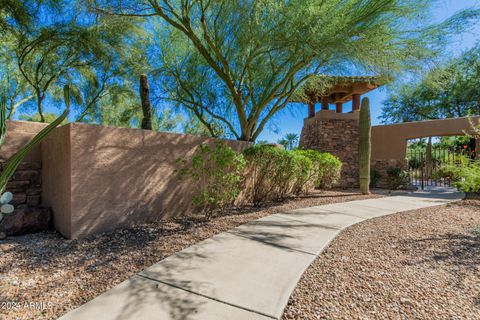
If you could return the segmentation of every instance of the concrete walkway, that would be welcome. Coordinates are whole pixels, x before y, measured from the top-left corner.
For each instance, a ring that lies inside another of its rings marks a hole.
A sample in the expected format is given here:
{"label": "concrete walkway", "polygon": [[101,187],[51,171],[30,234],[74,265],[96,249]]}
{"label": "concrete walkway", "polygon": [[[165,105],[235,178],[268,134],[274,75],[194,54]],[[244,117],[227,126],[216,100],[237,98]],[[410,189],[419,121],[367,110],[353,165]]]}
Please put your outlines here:
{"label": "concrete walkway", "polygon": [[272,215],[240,226],[228,232],[223,233],[201,242],[167,258],[136,275],[84,305],[59,319],[67,320],[100,319],[104,320],[171,319],[220,320],[279,319],[300,277],[313,260],[323,251],[342,229],[364,220],[399,212],[445,204],[459,199],[462,195],[448,190],[441,192],[425,192],[384,198],[355,201],[308,208]]}

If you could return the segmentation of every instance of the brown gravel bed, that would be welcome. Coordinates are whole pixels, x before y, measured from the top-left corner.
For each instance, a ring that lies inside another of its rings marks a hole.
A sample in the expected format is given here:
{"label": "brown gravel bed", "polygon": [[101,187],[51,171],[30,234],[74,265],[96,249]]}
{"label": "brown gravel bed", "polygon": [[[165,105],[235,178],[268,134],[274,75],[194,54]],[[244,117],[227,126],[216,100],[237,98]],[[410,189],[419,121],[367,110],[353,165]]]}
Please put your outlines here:
{"label": "brown gravel bed", "polygon": [[228,216],[205,221],[186,220],[154,223],[109,233],[90,239],[76,241],[66,240],[54,232],[43,233],[12,238],[0,242],[0,319],[53,319],[83,304],[149,266],[193,244],[249,221],[282,211],[311,206],[369,198],[378,196],[363,196],[354,191],[328,191],[316,193],[308,197],[294,199],[284,203],[258,209],[247,208]]}
{"label": "brown gravel bed", "polygon": [[330,246],[307,270],[293,294],[281,320],[299,319],[480,319],[480,201],[463,201],[458,203],[397,214],[366,221],[348,228],[337,237]]}

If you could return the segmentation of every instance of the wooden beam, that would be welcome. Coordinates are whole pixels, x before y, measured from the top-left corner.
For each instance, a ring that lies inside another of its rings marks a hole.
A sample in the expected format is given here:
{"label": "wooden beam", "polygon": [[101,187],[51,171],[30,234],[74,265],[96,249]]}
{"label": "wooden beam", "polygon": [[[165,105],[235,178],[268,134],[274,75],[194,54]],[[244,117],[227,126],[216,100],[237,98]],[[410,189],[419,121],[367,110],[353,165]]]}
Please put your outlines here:
{"label": "wooden beam", "polygon": [[336,112],[339,113],[343,113],[343,103],[339,102],[337,102],[336,105]]}
{"label": "wooden beam", "polygon": [[312,102],[311,101],[308,105],[308,117],[311,118],[315,116],[315,104]]}
{"label": "wooden beam", "polygon": [[329,110],[329,100],[328,96],[324,96],[323,98],[322,96],[321,102],[322,106],[322,110]]}
{"label": "wooden beam", "polygon": [[357,111],[360,110],[361,100],[361,95],[359,94],[353,94],[352,97],[352,109],[353,111]]}

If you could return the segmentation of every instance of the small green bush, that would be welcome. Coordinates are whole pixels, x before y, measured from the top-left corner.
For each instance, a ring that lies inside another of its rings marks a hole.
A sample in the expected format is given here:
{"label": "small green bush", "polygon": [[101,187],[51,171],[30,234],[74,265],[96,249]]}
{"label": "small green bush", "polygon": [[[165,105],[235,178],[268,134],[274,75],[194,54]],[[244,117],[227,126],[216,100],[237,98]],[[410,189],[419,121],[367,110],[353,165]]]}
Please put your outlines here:
{"label": "small green bush", "polygon": [[341,176],[342,162],[336,157],[329,153],[323,153],[313,150],[304,150],[298,149],[293,151],[293,152],[304,156],[308,158],[312,161],[312,168],[310,172],[310,176],[308,180],[312,182],[315,188],[322,188],[327,189],[333,187],[339,180]]}
{"label": "small green bush", "polygon": [[383,177],[382,176],[379,171],[375,170],[371,170],[370,185],[371,188],[376,188],[379,180]]}
{"label": "small green bush", "polygon": [[292,189],[292,193],[297,196],[303,193],[308,193],[310,189],[314,189],[314,181],[312,180],[313,164],[311,159],[303,155],[297,153],[293,153],[294,159],[296,166],[295,177]]}
{"label": "small green bush", "polygon": [[441,171],[443,176],[452,178],[454,182],[454,186],[458,188],[461,191],[471,193],[476,193],[480,192],[480,161],[467,158],[468,157],[462,157],[458,163],[449,165],[444,167]]}
{"label": "small green bush", "polygon": [[288,193],[296,172],[296,163],[292,154],[285,150],[269,145],[256,145],[244,150],[243,154],[248,163],[252,177],[252,184],[251,188],[253,205],[257,206],[269,200],[282,200]]}
{"label": "small green bush", "polygon": [[320,182],[318,187],[324,189],[330,189],[337,184],[341,177],[342,163],[339,158],[329,153],[321,153],[320,161],[319,166],[320,170],[319,175],[319,180]]}
{"label": "small green bush", "polygon": [[195,187],[197,193],[193,198],[193,203],[201,209],[206,218],[210,218],[215,212],[220,212],[234,203],[241,191],[243,179],[243,171],[246,165],[244,157],[222,142],[216,142],[214,147],[205,144],[198,146],[193,156],[190,160],[182,159],[177,161],[183,166],[178,172],[180,176],[189,178]]}
{"label": "small green bush", "polygon": [[392,186],[391,184],[392,189],[403,189],[407,187],[409,182],[409,180],[408,171],[406,171],[398,167],[392,167],[387,170],[387,173],[391,179]]}

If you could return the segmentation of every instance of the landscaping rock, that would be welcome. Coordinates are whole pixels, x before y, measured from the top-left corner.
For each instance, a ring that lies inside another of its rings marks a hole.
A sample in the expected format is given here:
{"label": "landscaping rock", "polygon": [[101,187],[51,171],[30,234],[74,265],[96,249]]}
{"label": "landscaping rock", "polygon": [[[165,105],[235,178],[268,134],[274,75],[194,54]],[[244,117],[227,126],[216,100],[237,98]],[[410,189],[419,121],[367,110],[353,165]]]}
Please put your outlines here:
{"label": "landscaping rock", "polygon": [[17,208],[13,214],[7,215],[3,219],[0,224],[0,229],[7,235],[16,235],[39,232],[44,231],[49,229],[51,225],[51,213],[49,209],[44,207],[38,207],[32,208],[29,207],[25,208]]}

